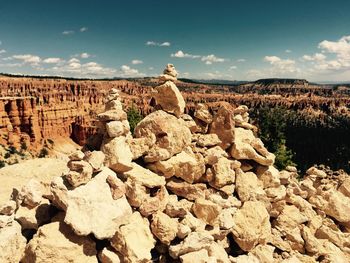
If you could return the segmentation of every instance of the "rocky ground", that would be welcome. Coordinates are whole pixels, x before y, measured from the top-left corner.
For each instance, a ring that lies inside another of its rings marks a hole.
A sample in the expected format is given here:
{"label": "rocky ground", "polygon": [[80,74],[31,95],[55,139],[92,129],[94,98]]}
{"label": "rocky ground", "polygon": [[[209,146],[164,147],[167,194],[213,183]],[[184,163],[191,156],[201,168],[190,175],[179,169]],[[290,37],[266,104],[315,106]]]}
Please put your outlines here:
{"label": "rocky ground", "polygon": [[168,65],[160,77],[161,85],[156,87],[152,94],[158,109],[143,119],[132,134],[117,89],[111,89],[105,100],[105,111],[98,115],[99,129],[94,141],[95,150],[71,153],[67,172],[52,179],[50,184],[33,179],[13,192],[10,201],[0,203],[0,262],[103,262],[217,262],[222,263],[267,262],[335,262],[350,262],[350,180],[349,175],[311,167],[301,181],[294,166],[280,172],[273,166],[275,157],[254,134],[256,127],[249,123],[248,108],[244,106],[234,107],[224,102],[212,115],[205,104],[197,104],[193,117],[184,113],[185,101],[174,83],[178,74],[172,65]]}

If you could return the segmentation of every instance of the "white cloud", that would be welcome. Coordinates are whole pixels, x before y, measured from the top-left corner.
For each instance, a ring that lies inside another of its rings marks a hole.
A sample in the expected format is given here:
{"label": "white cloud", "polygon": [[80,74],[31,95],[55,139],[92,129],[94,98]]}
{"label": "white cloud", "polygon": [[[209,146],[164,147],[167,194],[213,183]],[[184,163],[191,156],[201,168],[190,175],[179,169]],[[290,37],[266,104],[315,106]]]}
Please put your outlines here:
{"label": "white cloud", "polygon": [[141,60],[135,59],[133,60],[132,61],[133,66],[134,65],[143,64],[143,61]]}
{"label": "white cloud", "polygon": [[146,76],[142,73],[141,73],[136,69],[134,69],[126,65],[122,65],[120,69],[121,70],[120,75],[123,77],[139,77]]}
{"label": "white cloud", "polygon": [[80,30],[80,32],[84,32],[88,31],[88,28],[86,27],[81,27]]}
{"label": "white cloud", "polygon": [[73,62],[77,63],[80,63],[80,60],[76,58],[72,58],[67,62],[70,63],[75,63]]}
{"label": "white cloud", "polygon": [[230,67],[230,70],[234,70],[237,69],[237,66],[234,66],[234,65]]}
{"label": "white cloud", "polygon": [[145,44],[148,46],[156,46],[163,47],[167,47],[171,46],[171,43],[166,41],[167,42],[158,43],[160,42],[151,41],[147,41]]}
{"label": "white cloud", "polygon": [[150,67],[147,69],[151,70],[154,70],[154,67]]}
{"label": "white cloud", "polygon": [[181,50],[177,51],[176,53],[172,54],[171,53],[171,57],[184,58],[198,58],[202,57],[198,55],[194,55],[186,53],[185,53]]}
{"label": "white cloud", "polygon": [[239,59],[236,61],[241,63],[243,62],[246,62],[246,59],[242,58],[240,59]]}
{"label": "white cloud", "polygon": [[41,58],[38,56],[29,54],[25,54],[23,55],[13,55],[12,57],[15,59],[23,61],[23,63],[27,63],[29,64],[36,65],[41,62]]}
{"label": "white cloud", "polygon": [[85,59],[91,57],[91,55],[87,53],[83,52],[85,53],[81,53],[80,56],[81,58]]}
{"label": "white cloud", "polygon": [[309,56],[311,55],[304,55],[302,58],[303,60],[308,61],[322,61],[326,59],[326,56],[324,54],[320,53],[316,53],[316,54]]}
{"label": "white cloud", "polygon": [[291,53],[293,51],[289,49],[287,49],[286,48],[285,53]]}
{"label": "white cloud", "polygon": [[51,64],[56,64],[62,62],[62,61],[61,59],[56,57],[51,57],[53,58],[47,58],[43,60],[44,63]]}
{"label": "white cloud", "polygon": [[218,63],[218,62],[220,63],[225,61],[226,59],[218,57],[217,57],[213,54],[210,55],[204,56],[201,58],[201,60],[206,63],[204,64],[211,65],[213,63]]}
{"label": "white cloud", "polygon": [[6,53],[6,50],[4,49],[0,49],[0,54]]}
{"label": "white cloud", "polygon": [[75,31],[71,30],[66,30],[61,33],[64,35],[71,35],[75,33]]}

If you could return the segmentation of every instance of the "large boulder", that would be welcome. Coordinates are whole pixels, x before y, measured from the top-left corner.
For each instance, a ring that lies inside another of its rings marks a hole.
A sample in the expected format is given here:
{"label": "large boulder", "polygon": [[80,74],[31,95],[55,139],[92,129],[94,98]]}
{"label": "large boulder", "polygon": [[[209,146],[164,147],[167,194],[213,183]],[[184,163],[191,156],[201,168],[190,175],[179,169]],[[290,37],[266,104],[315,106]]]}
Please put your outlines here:
{"label": "large boulder", "polygon": [[58,221],[43,226],[38,229],[38,231],[33,238],[28,244],[25,251],[25,255],[22,262],[25,263],[57,263],[76,262],[97,263],[98,261],[96,255],[97,254],[95,242],[90,237],[80,236],[76,235],[71,229],[70,227],[63,223]]}
{"label": "large boulder", "polygon": [[26,239],[22,236],[21,231],[21,226],[15,220],[11,225],[0,229],[0,262],[12,263],[16,263],[20,262],[25,250],[26,243]]}
{"label": "large boulder", "polygon": [[71,226],[78,235],[85,235],[94,234],[96,238],[101,239],[111,238],[120,225],[126,223],[132,213],[132,209],[124,196],[114,201],[107,179],[109,175],[115,176],[114,172],[107,168],[105,168],[88,183],[71,191],[68,191],[65,202],[67,207],[64,221]]}
{"label": "large boulder", "polygon": [[135,128],[134,133],[136,138],[140,138],[144,137],[150,139],[155,138],[155,142],[147,153],[145,154],[144,159],[147,162],[154,162],[168,159],[174,155],[181,152],[186,146],[190,145],[191,141],[191,134],[190,130],[186,127],[182,121],[178,119],[174,116],[167,113],[163,111],[157,111],[152,113],[143,119]]}

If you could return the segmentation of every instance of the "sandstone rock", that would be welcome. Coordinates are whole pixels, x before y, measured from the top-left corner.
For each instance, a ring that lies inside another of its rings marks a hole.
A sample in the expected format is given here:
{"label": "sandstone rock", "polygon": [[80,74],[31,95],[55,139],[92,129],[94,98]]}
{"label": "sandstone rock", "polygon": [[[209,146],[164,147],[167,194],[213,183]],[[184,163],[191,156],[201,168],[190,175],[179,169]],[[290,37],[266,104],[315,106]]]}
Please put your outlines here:
{"label": "sandstone rock", "polygon": [[177,217],[183,217],[190,211],[193,204],[193,203],[185,199],[181,199],[179,202],[176,195],[169,195],[168,202],[166,206],[165,213],[169,216],[174,218]]}
{"label": "sandstone rock", "polygon": [[157,173],[162,175],[167,178],[175,176],[184,180],[189,183],[192,183],[196,181],[204,174],[205,170],[204,159],[200,155],[196,155],[190,152],[190,153],[183,151],[182,152],[165,161],[159,161],[155,163],[148,166],[149,168]]}
{"label": "sandstone rock", "polygon": [[214,240],[214,238],[210,235],[204,232],[192,232],[179,244],[170,246],[169,251],[170,256],[175,259],[185,254],[192,252],[198,251],[209,246]]}
{"label": "sandstone rock", "polygon": [[106,129],[109,137],[114,138],[114,137],[118,137],[124,135],[130,131],[124,126],[123,122],[119,121],[111,121],[106,124]]}
{"label": "sandstone rock", "polygon": [[13,214],[15,211],[17,207],[16,202],[14,200],[10,200],[8,201],[1,206],[0,207],[0,215],[5,215],[9,216]]}
{"label": "sandstone rock", "polygon": [[213,180],[209,181],[210,185],[216,188],[220,188],[225,186],[231,184],[235,183],[235,170],[233,169],[240,167],[240,163],[239,162],[230,160],[224,157],[220,157],[222,158],[219,158],[217,163],[214,164],[212,168],[213,174]]}
{"label": "sandstone rock", "polygon": [[178,224],[178,228],[177,235],[178,238],[183,239],[188,236],[191,232],[191,228],[187,225],[182,224]]}
{"label": "sandstone rock", "polygon": [[90,152],[87,152],[84,158],[84,160],[90,164],[93,169],[94,172],[97,172],[101,170],[105,159],[105,154],[101,151],[94,151]]}
{"label": "sandstone rock", "polygon": [[176,86],[172,81],[167,81],[162,85],[155,88],[156,93],[155,91],[153,94],[154,99],[155,98],[157,104],[160,105],[163,110],[169,113],[173,114],[178,117],[182,114],[184,113],[185,103],[185,102],[180,92]]}
{"label": "sandstone rock", "polygon": [[230,263],[230,261],[226,251],[225,250],[222,246],[215,242],[212,242],[209,247],[206,248],[210,257],[214,259],[214,262],[221,263]]}
{"label": "sandstone rock", "polygon": [[149,227],[149,223],[147,219],[142,217],[137,211],[130,216],[129,224],[121,225],[111,240],[111,244],[119,253],[123,255],[123,260],[126,262],[145,262],[151,260],[151,251],[154,247],[156,242],[155,241]]}
{"label": "sandstone rock", "polygon": [[135,182],[139,182],[140,184],[149,188],[153,188],[159,186],[163,186],[165,185],[165,181],[164,177],[160,176],[157,174],[149,170],[144,168],[136,163],[132,163],[132,169],[128,171],[123,174],[127,180],[129,178]]}
{"label": "sandstone rock", "polygon": [[209,258],[207,250],[203,249],[201,249],[201,250],[193,252],[188,253],[181,256],[180,257],[181,262],[184,263],[191,263],[195,262],[202,263],[207,263],[209,262]]}
{"label": "sandstone rock", "polygon": [[191,133],[189,129],[179,120],[175,117],[163,111],[157,111],[152,113],[143,119],[136,127],[134,133],[136,138],[144,137],[149,139],[156,138],[156,142],[151,148],[149,152],[143,157],[146,162],[154,162],[162,160],[168,159],[174,155],[181,152],[186,146],[190,145],[191,141]]}
{"label": "sandstone rock", "polygon": [[173,64],[167,64],[163,72],[163,74],[171,76],[175,78],[176,78],[178,74]]}
{"label": "sandstone rock", "polygon": [[0,228],[4,228],[8,226],[12,225],[12,224],[14,220],[14,215],[0,215]]}
{"label": "sandstone rock", "polygon": [[339,186],[338,191],[342,193],[344,195],[350,198],[350,179],[349,177],[345,179],[343,183]]}
{"label": "sandstone rock", "polygon": [[195,200],[198,198],[204,197],[205,196],[205,192],[204,192],[207,188],[205,184],[200,183],[194,184],[190,184],[186,182],[176,179],[172,179],[167,182],[167,188],[175,194],[179,196],[184,197],[189,200]]}
{"label": "sandstone rock", "polygon": [[100,173],[95,176],[92,180],[85,185],[68,192],[67,197],[67,203],[66,216],[64,220],[67,224],[69,224],[78,235],[87,235],[91,233],[95,235],[96,238],[100,239],[111,238],[119,226],[127,222],[132,212],[132,210],[125,197],[114,200],[111,193],[109,185],[106,180],[109,175],[114,176],[114,172],[105,167]]}
{"label": "sandstone rock", "polygon": [[23,263],[38,263],[40,262],[45,263],[85,262],[98,262],[96,255],[97,253],[95,247],[96,245],[94,241],[88,237],[80,236],[76,235],[68,226],[63,223],[58,222],[55,222],[39,227],[38,231],[33,238],[28,244],[25,251],[25,255],[23,259]]}
{"label": "sandstone rock", "polygon": [[163,243],[167,245],[169,245],[172,240],[176,237],[178,230],[178,224],[176,219],[171,218],[166,214],[161,212],[157,212],[157,213],[153,215],[151,226],[152,233]]}
{"label": "sandstone rock", "polygon": [[311,175],[312,177],[312,175],[318,178],[326,178],[327,176],[327,174],[323,171],[319,169],[316,168],[316,167],[313,167],[309,168],[306,172],[306,174]]}
{"label": "sandstone rock", "polygon": [[120,258],[117,253],[108,248],[104,248],[98,255],[98,257],[101,262],[102,263],[119,263],[121,262]]}
{"label": "sandstone rock", "polygon": [[109,184],[112,196],[114,200],[116,200],[124,196],[126,192],[126,187],[124,183],[115,175],[108,175],[107,179],[107,183]]}
{"label": "sandstone rock", "polygon": [[0,227],[0,262],[12,263],[16,263],[20,262],[24,253],[25,248],[26,244],[26,239],[22,236],[21,231],[21,227],[18,222],[13,222],[11,225],[3,228]]}
{"label": "sandstone rock", "polygon": [[34,207],[40,204],[42,199],[43,191],[43,187],[41,183],[35,179],[31,179],[28,183],[23,186],[19,194],[18,199],[23,200],[23,203],[29,206],[30,207]]}
{"label": "sandstone rock", "polygon": [[275,260],[273,256],[274,251],[275,249],[273,246],[269,245],[258,245],[252,250],[251,250],[249,254],[253,255],[261,262],[274,262]]}
{"label": "sandstone rock", "polygon": [[205,230],[206,224],[203,220],[199,219],[196,217],[191,214],[193,213],[187,213],[183,219],[182,219],[180,223],[187,226],[193,231],[199,232],[203,232]]}
{"label": "sandstone rock", "polygon": [[193,210],[197,218],[201,219],[202,220],[206,223],[212,225],[213,225],[217,222],[215,222],[221,211],[221,207],[214,203],[208,200],[206,200],[202,198],[198,198],[195,202],[193,206]]}
{"label": "sandstone rock", "polygon": [[129,170],[133,168],[131,163],[133,156],[127,143],[125,137],[115,137],[117,138],[109,139],[105,140],[101,148],[102,151],[105,155],[105,166],[106,166],[113,170],[117,172],[124,172]]}
{"label": "sandstone rock", "polygon": [[234,123],[231,106],[229,104],[225,104],[227,105],[221,107],[217,112],[214,117],[212,124],[211,122],[210,131],[208,132],[212,133],[217,134],[219,139],[221,140],[221,142],[220,146],[224,149],[225,149],[229,148],[234,141],[235,135]]}
{"label": "sandstone rock", "polygon": [[244,201],[253,200],[259,200],[263,198],[266,194],[262,188],[262,184],[254,173],[250,172],[244,173],[238,169],[237,168],[236,179],[236,190],[241,201],[246,202]]}
{"label": "sandstone rock", "polygon": [[71,171],[68,172],[65,177],[70,184],[74,187],[77,187],[90,181],[91,177],[92,179],[93,170],[92,166],[87,162],[85,161],[71,161],[69,164]]}
{"label": "sandstone rock", "polygon": [[268,166],[274,164],[275,156],[267,151],[263,144],[261,140],[256,138],[251,130],[247,130],[239,127],[234,129],[235,137],[234,143],[231,149],[231,156],[236,159],[240,160],[245,159],[253,160],[262,165]]}
{"label": "sandstone rock", "polygon": [[76,151],[72,153],[68,156],[71,161],[78,161],[83,160],[84,156],[84,153],[82,151],[78,150],[79,151]]}
{"label": "sandstone rock", "polygon": [[50,221],[51,217],[50,216],[50,202],[46,199],[44,199],[41,203],[41,204],[33,208],[24,206],[20,206],[16,213],[15,217],[17,221],[21,224],[22,229],[38,229],[39,226]]}
{"label": "sandstone rock", "polygon": [[280,185],[279,172],[274,166],[267,166],[269,167],[263,166],[259,166],[257,167],[257,171],[256,173],[260,181],[262,181],[264,189],[265,188],[273,187],[277,187]]}
{"label": "sandstone rock", "polygon": [[180,117],[183,121],[186,127],[189,128],[192,133],[195,133],[199,131],[199,128],[198,128],[196,123],[190,115],[186,114],[182,114]]}
{"label": "sandstone rock", "polygon": [[204,104],[201,103],[197,104],[197,107],[195,112],[194,115],[196,118],[208,124],[212,123],[213,119],[213,118],[211,114],[208,109],[208,107]]}
{"label": "sandstone rock", "polygon": [[205,161],[206,164],[213,165],[218,162],[218,160],[222,157],[228,157],[228,155],[221,147],[217,146],[215,146],[205,151],[204,155]]}
{"label": "sandstone rock", "polygon": [[113,110],[108,110],[104,112],[97,115],[97,117],[100,121],[104,122],[115,121],[120,121],[127,120],[127,114],[123,110],[119,110],[115,109]]}
{"label": "sandstone rock", "polygon": [[249,255],[250,254],[246,255],[241,255],[235,258],[232,258],[231,261],[233,263],[260,263],[259,259],[253,255]]}
{"label": "sandstone rock", "polygon": [[216,134],[202,134],[198,136],[197,141],[197,145],[201,147],[210,147],[215,146],[221,143],[221,141]]}
{"label": "sandstone rock", "polygon": [[133,158],[131,159],[135,160],[141,157],[147,153],[155,142],[155,136],[153,141],[153,139],[145,138],[133,138],[129,140],[128,141],[129,146],[133,156]]}
{"label": "sandstone rock", "polygon": [[271,226],[269,220],[269,215],[263,203],[258,201],[246,201],[243,205],[234,215],[234,226],[232,232],[233,236],[237,244],[245,251],[249,251],[253,249],[257,244],[264,244],[268,239],[271,234]]}

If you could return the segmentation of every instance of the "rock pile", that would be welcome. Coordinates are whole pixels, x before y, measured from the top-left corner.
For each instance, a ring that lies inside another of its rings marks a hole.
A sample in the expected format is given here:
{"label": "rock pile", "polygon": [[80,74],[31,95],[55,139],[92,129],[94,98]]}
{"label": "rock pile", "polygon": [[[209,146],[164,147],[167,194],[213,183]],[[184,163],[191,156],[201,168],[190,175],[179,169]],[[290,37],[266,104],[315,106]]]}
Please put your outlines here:
{"label": "rock pile", "polygon": [[168,65],[160,77],[163,84],[155,88],[154,95],[158,110],[145,117],[137,126],[132,137],[125,112],[119,99],[117,90],[112,89],[106,99],[105,112],[98,115],[104,136],[100,151],[80,152],[71,155],[68,165],[70,171],[63,176],[54,178],[50,186],[33,180],[13,194],[10,201],[0,207],[0,262],[127,262],[215,262],[222,263],[267,262],[350,262],[350,177],[345,174],[334,176],[314,167],[309,169],[305,177],[299,182],[296,167],[288,167],[280,172],[273,166],[275,158],[255,135],[256,127],[249,123],[248,107],[242,106],[234,108],[224,103],[216,112],[212,112],[203,104],[199,104],[193,117],[184,113],[185,103],[175,84],[177,74],[173,65]]}

